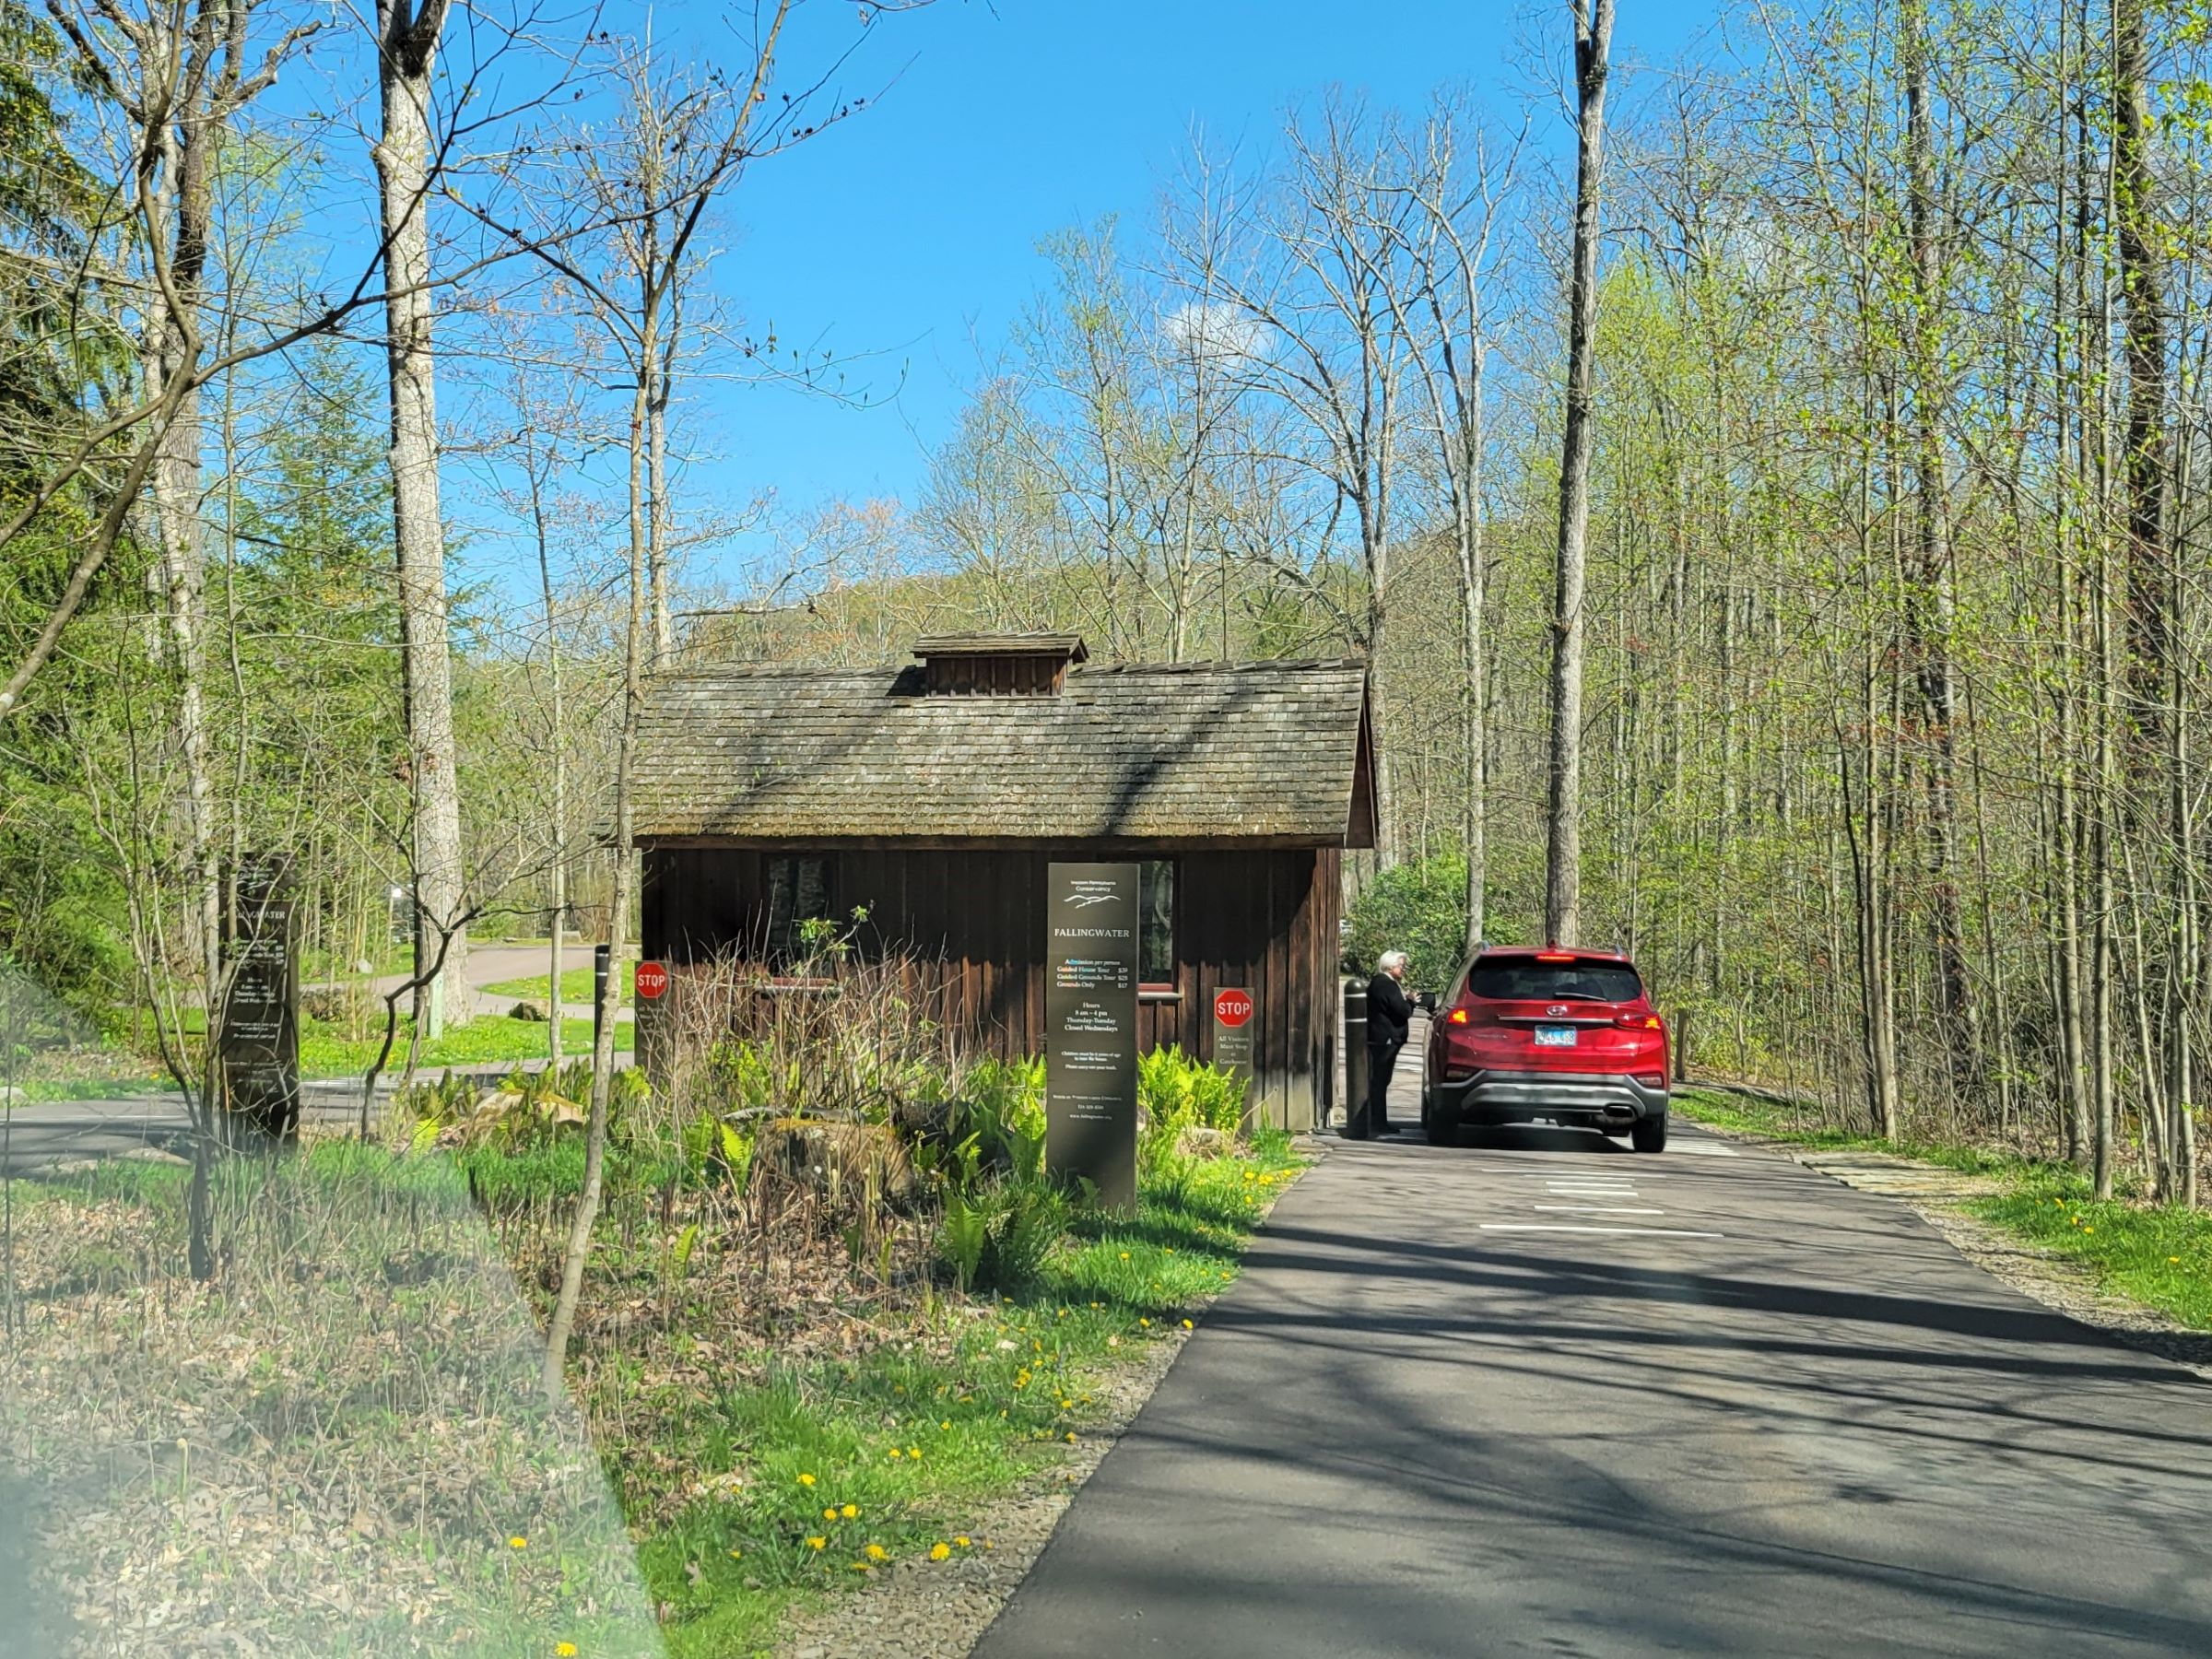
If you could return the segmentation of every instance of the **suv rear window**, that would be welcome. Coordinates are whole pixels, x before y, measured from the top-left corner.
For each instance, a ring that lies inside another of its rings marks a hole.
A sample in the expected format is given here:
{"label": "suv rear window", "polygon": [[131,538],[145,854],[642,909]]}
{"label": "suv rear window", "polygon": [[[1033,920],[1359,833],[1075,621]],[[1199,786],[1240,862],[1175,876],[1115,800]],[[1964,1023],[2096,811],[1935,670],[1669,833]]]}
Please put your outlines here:
{"label": "suv rear window", "polygon": [[1547,963],[1525,958],[1479,960],[1472,967],[1467,990],[1476,997],[1491,1000],[1630,1002],[1642,995],[1642,987],[1635,970],[1623,964],[1597,961]]}

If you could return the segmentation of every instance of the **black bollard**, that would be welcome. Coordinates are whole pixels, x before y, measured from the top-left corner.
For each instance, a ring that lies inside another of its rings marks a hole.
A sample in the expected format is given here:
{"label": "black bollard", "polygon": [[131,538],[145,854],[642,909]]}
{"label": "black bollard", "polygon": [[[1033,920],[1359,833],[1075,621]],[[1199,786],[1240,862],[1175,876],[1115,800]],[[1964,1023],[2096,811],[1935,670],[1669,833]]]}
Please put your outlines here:
{"label": "black bollard", "polygon": [[1346,1078],[1346,1122],[1343,1133],[1349,1139],[1372,1139],[1372,1120],[1368,1098],[1367,990],[1365,981],[1347,980],[1344,990],[1344,1056]]}
{"label": "black bollard", "polygon": [[594,947],[594,1065],[606,1012],[611,968],[611,945],[602,944]]}

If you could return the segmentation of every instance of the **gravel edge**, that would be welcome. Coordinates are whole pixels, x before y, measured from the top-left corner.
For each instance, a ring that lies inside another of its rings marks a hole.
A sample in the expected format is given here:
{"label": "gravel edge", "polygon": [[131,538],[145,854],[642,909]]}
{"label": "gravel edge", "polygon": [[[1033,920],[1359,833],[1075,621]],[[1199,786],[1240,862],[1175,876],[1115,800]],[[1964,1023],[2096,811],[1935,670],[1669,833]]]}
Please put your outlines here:
{"label": "gravel edge", "polygon": [[[1852,1187],[1894,1199],[1927,1222],[1971,1264],[2034,1300],[2125,1346],[2153,1354],[2212,1382],[2212,1333],[2196,1330],[2104,1286],[2091,1266],[2028,1242],[1965,1210],[1963,1198],[1888,1191],[1853,1180],[1849,1171],[1828,1166],[1819,1151],[1757,1134],[1728,1129],[1690,1119],[1700,1131],[1719,1138],[1773,1152]],[[1940,1168],[1899,1155],[1878,1155],[1898,1166],[1938,1171]]]}
{"label": "gravel edge", "polygon": [[[1077,1495],[1128,1429],[1194,1331],[1168,1330],[1134,1357],[1102,1372],[1093,1391],[1093,1418],[1073,1448],[1014,1493],[987,1507],[970,1531],[976,1546],[943,1562],[906,1559],[881,1570],[860,1590],[836,1593],[792,1613],[773,1653],[777,1659],[964,1659],[1024,1580]],[[1293,1145],[1316,1163],[1328,1152],[1328,1139],[1303,1135]],[[1263,1228],[1277,1201],[1272,1198],[1253,1230]]]}

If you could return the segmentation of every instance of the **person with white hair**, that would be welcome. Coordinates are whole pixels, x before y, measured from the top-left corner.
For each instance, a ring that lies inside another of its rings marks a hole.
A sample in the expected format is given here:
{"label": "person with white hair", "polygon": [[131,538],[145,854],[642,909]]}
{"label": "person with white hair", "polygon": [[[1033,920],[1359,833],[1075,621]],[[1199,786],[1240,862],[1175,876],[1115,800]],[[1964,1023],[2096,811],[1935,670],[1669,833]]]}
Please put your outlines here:
{"label": "person with white hair", "polygon": [[1367,1002],[1368,1077],[1370,1133],[1378,1136],[1388,1132],[1388,1094],[1391,1078],[1400,1051],[1407,1041],[1410,1028],[1411,1004],[1402,985],[1409,960],[1402,949],[1384,950],[1378,961],[1378,971],[1369,984]]}

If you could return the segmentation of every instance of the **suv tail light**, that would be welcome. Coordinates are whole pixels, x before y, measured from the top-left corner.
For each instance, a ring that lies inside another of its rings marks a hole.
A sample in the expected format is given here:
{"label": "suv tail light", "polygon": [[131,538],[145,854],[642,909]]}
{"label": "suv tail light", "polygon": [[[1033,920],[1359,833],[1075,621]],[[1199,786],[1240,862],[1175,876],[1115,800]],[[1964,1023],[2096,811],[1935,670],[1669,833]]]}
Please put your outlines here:
{"label": "suv tail light", "polygon": [[1445,1017],[1446,1023],[1457,1026],[1464,1026],[1469,1023],[1469,1013],[1465,1006],[1453,1007]]}
{"label": "suv tail light", "polygon": [[1665,1074],[1658,1072],[1642,1072],[1635,1074],[1636,1080],[1646,1088],[1660,1089],[1666,1088],[1667,1082]]}
{"label": "suv tail light", "polygon": [[1663,1019],[1655,1014],[1626,1014],[1616,1017],[1614,1023],[1619,1028],[1634,1030],[1659,1030],[1664,1029]]}

